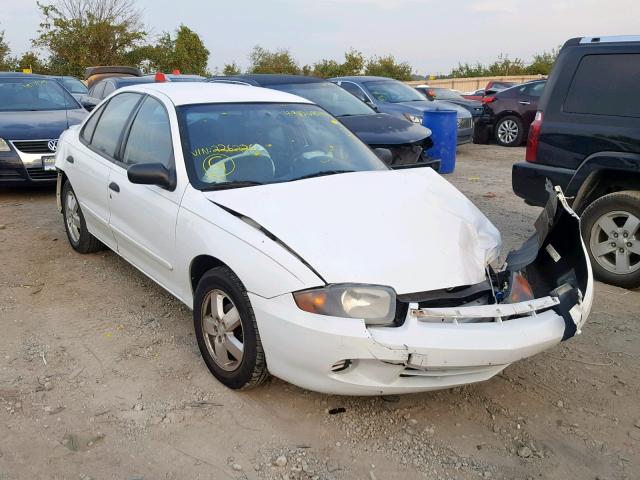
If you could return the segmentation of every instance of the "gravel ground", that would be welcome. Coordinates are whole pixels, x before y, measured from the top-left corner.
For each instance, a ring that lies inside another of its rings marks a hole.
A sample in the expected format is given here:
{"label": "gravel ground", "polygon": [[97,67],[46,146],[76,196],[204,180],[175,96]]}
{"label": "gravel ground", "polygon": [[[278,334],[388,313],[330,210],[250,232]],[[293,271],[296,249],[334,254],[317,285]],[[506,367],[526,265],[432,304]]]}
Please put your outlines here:
{"label": "gravel ground", "polygon": [[[274,379],[258,390],[238,393],[225,389],[210,376],[198,353],[189,310],[109,250],[83,257],[69,248],[52,190],[5,190],[0,191],[0,385],[0,478],[111,479],[460,479],[640,479],[640,294],[597,283],[593,313],[582,335],[549,351],[513,365],[488,382],[440,392],[384,398],[335,397],[309,392]],[[504,254],[530,235],[538,208],[528,207],[511,193],[510,182],[511,164],[523,157],[523,150],[470,144],[460,148],[456,172],[446,177],[477,204],[504,234]]]}

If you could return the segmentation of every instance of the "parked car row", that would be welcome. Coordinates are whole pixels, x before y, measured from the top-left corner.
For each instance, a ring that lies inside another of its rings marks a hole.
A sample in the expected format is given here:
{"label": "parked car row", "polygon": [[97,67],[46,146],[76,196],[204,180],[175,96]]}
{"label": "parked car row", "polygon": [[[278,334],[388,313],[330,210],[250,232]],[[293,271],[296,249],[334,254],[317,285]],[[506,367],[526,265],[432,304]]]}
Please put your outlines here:
{"label": "parked car row", "polygon": [[427,100],[413,88],[400,81],[383,77],[363,76],[354,76],[350,77],[338,77],[329,79],[380,112],[407,119],[416,123],[422,123],[425,112],[442,109],[457,111],[457,144],[460,145],[471,142],[473,137],[473,122],[471,114],[464,108],[452,103],[439,102],[435,104]]}
{"label": "parked car row", "polygon": [[372,149],[387,149],[391,154],[385,159],[386,163],[394,168],[422,166],[437,166],[438,160],[429,158],[425,152],[433,145],[430,130],[415,122],[376,111],[335,84],[314,77],[295,75],[258,75],[219,76],[212,78],[208,82],[259,86],[293,94],[309,99],[326,110],[340,121]]}

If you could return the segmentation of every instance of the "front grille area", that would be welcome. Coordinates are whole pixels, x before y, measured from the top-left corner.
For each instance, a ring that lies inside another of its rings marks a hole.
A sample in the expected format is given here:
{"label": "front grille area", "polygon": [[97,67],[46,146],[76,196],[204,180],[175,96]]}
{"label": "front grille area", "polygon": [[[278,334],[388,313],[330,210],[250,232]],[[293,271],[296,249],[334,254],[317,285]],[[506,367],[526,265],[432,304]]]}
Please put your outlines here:
{"label": "front grille area", "polygon": [[57,177],[57,171],[46,171],[42,168],[27,168],[27,171],[31,179],[36,180],[55,180]]}
{"label": "front grille area", "polygon": [[15,148],[21,152],[25,153],[42,154],[51,154],[55,151],[50,150],[48,146],[49,139],[44,140],[17,140],[11,142]]}
{"label": "front grille area", "polygon": [[471,128],[472,126],[472,118],[458,118],[457,122],[458,126],[458,128],[462,129]]}
{"label": "front grille area", "polygon": [[419,159],[422,152],[422,147],[418,145],[403,145],[401,146],[387,146],[382,148],[387,148],[391,151],[392,155],[392,159],[391,166],[415,164]]}
{"label": "front grille area", "polygon": [[0,181],[7,180],[21,180],[25,178],[16,170],[8,170],[0,169]]}

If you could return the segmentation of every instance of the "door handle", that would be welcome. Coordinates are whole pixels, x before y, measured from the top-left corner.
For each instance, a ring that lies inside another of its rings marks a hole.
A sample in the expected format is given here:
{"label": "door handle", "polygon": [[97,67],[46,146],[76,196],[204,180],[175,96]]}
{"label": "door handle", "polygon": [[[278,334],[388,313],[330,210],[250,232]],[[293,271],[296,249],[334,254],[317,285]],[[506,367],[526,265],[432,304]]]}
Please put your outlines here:
{"label": "door handle", "polygon": [[69,155],[68,157],[67,155],[66,161],[69,163],[74,163],[74,159],[73,156]]}
{"label": "door handle", "polygon": [[530,102],[526,101],[519,101],[518,103],[522,105],[530,105]]}
{"label": "door handle", "polygon": [[110,189],[115,192],[119,192],[120,190],[119,185],[114,182],[111,182],[109,185],[109,189]]}

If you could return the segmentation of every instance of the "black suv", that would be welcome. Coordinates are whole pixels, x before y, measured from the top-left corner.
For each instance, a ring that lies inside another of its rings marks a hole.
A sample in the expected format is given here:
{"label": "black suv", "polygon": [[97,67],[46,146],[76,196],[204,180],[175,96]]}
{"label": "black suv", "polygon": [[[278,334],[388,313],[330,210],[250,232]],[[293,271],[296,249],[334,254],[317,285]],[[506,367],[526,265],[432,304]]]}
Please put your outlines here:
{"label": "black suv", "polygon": [[588,247],[595,276],[607,283],[629,288],[640,287],[640,83],[640,36],[574,38],[566,42],[561,51],[543,93],[535,119],[530,128],[525,162],[513,165],[512,177],[513,191],[529,204],[543,206],[546,201],[545,181],[547,177],[554,185],[560,185],[571,199],[574,210],[581,215],[583,236]]}

